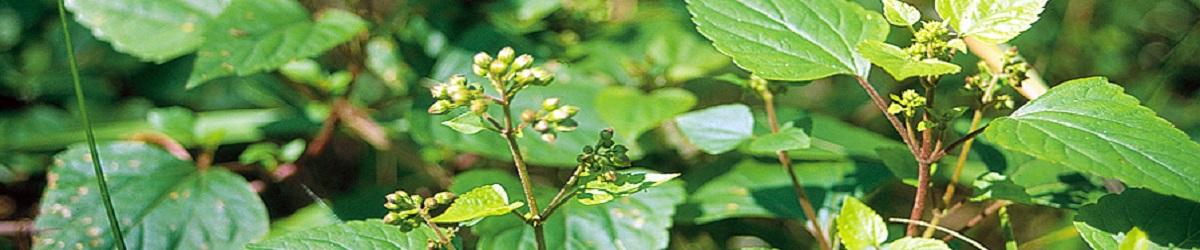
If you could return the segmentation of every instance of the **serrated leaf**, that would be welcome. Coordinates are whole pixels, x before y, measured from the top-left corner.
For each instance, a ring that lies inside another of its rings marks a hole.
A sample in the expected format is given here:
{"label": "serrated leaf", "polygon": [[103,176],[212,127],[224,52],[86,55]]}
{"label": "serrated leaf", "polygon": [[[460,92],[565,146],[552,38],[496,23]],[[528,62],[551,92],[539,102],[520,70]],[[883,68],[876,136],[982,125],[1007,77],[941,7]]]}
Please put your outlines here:
{"label": "serrated leaf", "polygon": [[811,139],[803,129],[790,127],[782,129],[779,133],[769,134],[753,139],[748,146],[748,150],[753,153],[759,154],[804,149],[809,148],[811,144]]}
{"label": "serrated leaf", "polygon": [[501,185],[497,184],[488,185],[481,186],[461,195],[441,214],[431,219],[432,222],[439,223],[466,222],[474,221],[486,217],[506,214],[515,209],[525,204],[518,202],[509,203],[507,193]]}
{"label": "serrated leaf", "polygon": [[1049,162],[1100,176],[1118,179],[1133,187],[1145,187],[1157,192],[1175,195],[1193,200],[1200,200],[1200,168],[1196,165],[1200,160],[1200,145],[1149,109],[1140,105],[1137,99],[1124,93],[1122,88],[1100,77],[1068,81],[1053,88],[1045,94],[1013,112],[1010,116],[992,121],[984,134],[993,144]]}
{"label": "serrated leaf", "polygon": [[291,61],[319,55],[339,44],[346,42],[356,34],[366,29],[367,23],[352,13],[336,9],[328,9],[320,13],[315,21],[309,19],[309,13],[295,0],[255,0],[253,1],[233,1],[221,15],[210,24],[205,36],[205,41],[198,51],[196,60],[187,83],[189,89],[212,79],[234,75],[243,76],[275,69]]}
{"label": "serrated leaf", "polygon": [[389,249],[425,249],[429,240],[437,238],[429,227],[422,227],[406,233],[396,226],[390,225],[376,219],[362,221],[351,221],[344,223],[319,227],[303,231],[296,232],[261,242],[248,245],[245,249],[274,249],[303,250],[307,249],[316,250],[326,250]]}
{"label": "serrated leaf", "polygon": [[839,74],[866,76],[871,64],[853,49],[862,40],[885,40],[889,31],[889,26],[880,14],[867,10],[856,4],[841,0],[806,1],[784,0],[749,0],[739,1],[717,0],[688,0],[688,8],[699,31],[709,39],[719,51],[733,58],[735,64],[766,79],[799,81],[817,79]]}
{"label": "serrated leaf", "polygon": [[1081,207],[1074,219],[1081,236],[1095,249],[1116,249],[1128,236],[1127,232],[1137,228],[1144,233],[1151,244],[1147,249],[1200,249],[1200,241],[1196,238],[1200,233],[1200,228],[1194,227],[1200,223],[1200,203],[1176,197],[1159,194],[1142,189],[1128,189],[1120,194],[1109,194],[1095,203]]}
{"label": "serrated leaf", "polygon": [[680,115],[675,118],[676,123],[680,130],[692,143],[705,152],[711,154],[720,154],[736,148],[740,144],[753,136],[754,117],[749,108],[742,104],[730,104],[712,107]]}
{"label": "serrated leaf", "polygon": [[[180,160],[155,146],[134,142],[113,142],[98,145],[116,213],[126,237],[125,242],[130,249],[195,248],[234,249],[266,235],[268,228],[267,211],[262,201],[242,177],[223,168],[198,169],[191,162]],[[55,164],[47,175],[47,186],[35,224],[35,228],[48,229],[39,233],[35,249],[55,249],[80,246],[93,249],[110,249],[114,246],[104,207],[101,203],[89,151],[85,145],[76,145],[56,156]]]}
{"label": "serrated leaf", "polygon": [[689,110],[695,105],[697,98],[690,92],[677,88],[669,88],[659,89],[647,94],[643,93],[637,89],[629,87],[611,87],[603,89],[596,97],[595,102],[596,110],[604,121],[612,126],[616,135],[624,140],[624,144],[631,145],[640,134],[656,127],[664,121]]}
{"label": "serrated leaf", "polygon": [[972,37],[985,42],[998,44],[1006,42],[1026,30],[1039,19],[1039,15],[1043,10],[1047,0],[937,0],[935,4],[936,10],[943,20],[958,32],[960,36]]}
{"label": "serrated leaf", "polygon": [[[547,245],[547,249],[581,250],[586,249],[662,249],[667,247],[672,219],[678,204],[686,197],[683,185],[678,181],[666,183],[626,197],[618,198],[612,202],[591,206],[573,202],[564,203],[544,224]],[[480,237],[477,248],[483,250],[536,249],[533,229],[514,216],[498,216],[485,219],[473,228]],[[501,183],[519,183],[510,174],[487,176]],[[538,195],[539,201],[548,197]]]}
{"label": "serrated leaf", "polygon": [[441,124],[450,128],[463,134],[474,134],[485,129],[483,121],[481,116],[471,112],[466,112],[450,120],[444,121]]}
{"label": "serrated leaf", "polygon": [[841,210],[836,221],[838,230],[837,234],[845,245],[847,249],[862,249],[877,248],[887,239],[888,233],[886,225],[882,218],[872,209],[854,197],[847,196],[844,200]]}
{"label": "serrated leaf", "polygon": [[901,26],[911,26],[921,19],[921,12],[907,3],[897,0],[882,0],[884,12],[884,15],[890,24]]}
{"label": "serrated leaf", "polygon": [[580,194],[576,197],[580,203],[587,205],[596,205],[606,203],[615,199],[635,194],[673,179],[680,174],[670,174],[648,173],[640,172],[618,172],[614,181],[603,181],[598,178],[584,184]]}
{"label": "serrated leaf", "polygon": [[210,23],[230,4],[229,0],[66,0],[64,5],[75,14],[78,22],[92,30],[93,35],[102,40],[111,42],[115,50],[136,56],[143,60],[161,63],[196,50],[204,41],[202,34]]}
{"label": "serrated leaf", "polygon": [[892,242],[885,246],[884,250],[952,250],[943,241],[934,239],[924,238],[919,238],[905,237]]}
{"label": "serrated leaf", "polygon": [[915,60],[900,48],[896,46],[877,40],[867,40],[861,42],[857,45],[857,49],[862,55],[873,63],[879,66],[899,81],[915,76],[935,76],[958,73],[961,69],[958,65],[934,59]]}

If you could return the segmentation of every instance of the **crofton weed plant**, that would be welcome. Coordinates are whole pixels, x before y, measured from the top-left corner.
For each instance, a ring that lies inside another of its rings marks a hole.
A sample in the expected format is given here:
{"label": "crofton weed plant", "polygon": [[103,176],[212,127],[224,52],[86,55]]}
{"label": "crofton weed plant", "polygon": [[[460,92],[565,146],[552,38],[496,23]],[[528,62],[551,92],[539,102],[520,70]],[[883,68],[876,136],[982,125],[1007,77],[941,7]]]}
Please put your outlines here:
{"label": "crofton weed plant", "polygon": [[[1195,23],[1194,3],[1178,0],[1140,2],[1016,0],[525,0],[483,1],[370,0],[25,0],[0,3],[0,189],[0,249],[855,249],[1196,249],[1200,207],[1200,145],[1191,136],[1200,131],[1188,70],[1195,68],[1195,29],[1173,25]],[[1102,72],[1129,84],[1122,87],[1101,76],[1067,80],[1087,72]],[[1178,81],[1169,87],[1146,84]]]}

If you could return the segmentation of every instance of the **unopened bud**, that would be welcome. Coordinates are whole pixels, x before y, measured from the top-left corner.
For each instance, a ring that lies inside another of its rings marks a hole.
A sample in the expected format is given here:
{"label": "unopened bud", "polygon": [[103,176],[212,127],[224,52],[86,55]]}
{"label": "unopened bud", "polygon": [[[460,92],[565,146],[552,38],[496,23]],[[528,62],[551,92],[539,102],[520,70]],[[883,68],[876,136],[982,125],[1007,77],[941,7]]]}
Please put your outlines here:
{"label": "unopened bud", "polygon": [[535,121],[536,119],[536,112],[532,110],[525,110],[521,113],[520,117],[521,121],[522,121],[526,123],[531,123]]}
{"label": "unopened bud", "polygon": [[603,140],[611,140],[613,137],[614,133],[613,129],[609,128],[602,130],[600,134],[600,138]]}
{"label": "unopened bud", "polygon": [[541,134],[541,139],[547,142],[551,143],[555,142],[557,136],[555,134],[551,133]]}
{"label": "unopened bud", "polygon": [[432,97],[436,99],[444,99],[448,98],[448,93],[446,90],[446,86],[441,84],[433,85],[430,89]]}
{"label": "unopened bud", "polygon": [[447,83],[453,85],[465,85],[466,83],[466,79],[464,76],[460,75],[453,75],[448,79]]}
{"label": "unopened bud", "polygon": [[435,194],[433,198],[439,204],[445,204],[449,203],[455,199],[456,195],[452,193],[448,192],[442,192]]}
{"label": "unopened bud", "polygon": [[505,73],[505,69],[506,70],[508,65],[500,60],[496,60],[491,63],[489,67],[489,73],[493,75],[494,76],[500,76]]}
{"label": "unopened bud", "polygon": [[522,54],[524,55],[519,56],[513,61],[512,66],[513,70],[516,71],[526,69],[531,66],[534,60],[533,57],[527,54]]}
{"label": "unopened bud", "polygon": [[503,64],[507,64],[513,62],[515,54],[515,51],[510,47],[504,47],[498,52],[497,56],[496,61],[501,61],[505,63]]}
{"label": "unopened bud", "polygon": [[534,124],[533,128],[534,130],[539,132],[540,133],[544,133],[550,130],[550,126],[549,122],[542,120],[544,121],[539,121]]}
{"label": "unopened bud", "polygon": [[474,65],[486,65],[490,64],[493,60],[491,56],[484,52],[480,52],[474,56]]}
{"label": "unopened bud", "polygon": [[443,114],[449,111],[450,107],[452,104],[447,100],[438,100],[429,107],[428,112],[431,114],[438,115]]}
{"label": "unopened bud", "polygon": [[559,98],[548,98],[543,101],[542,108],[547,111],[556,110],[558,107],[560,100]]}
{"label": "unopened bud", "polygon": [[537,80],[532,70],[522,70],[515,73],[514,80],[515,81],[519,84],[523,85],[528,84]]}
{"label": "unopened bud", "polygon": [[550,84],[554,79],[554,75],[546,70],[539,68],[533,69],[534,78],[538,81],[535,82],[536,85],[544,86]]}
{"label": "unopened bud", "polygon": [[578,126],[578,122],[573,119],[567,119],[560,122],[555,126],[555,130],[559,132],[567,132],[574,131]]}
{"label": "unopened bud", "polygon": [[472,68],[472,72],[477,75],[480,76],[486,76],[488,72],[485,66],[477,65],[473,65]]}
{"label": "unopened bud", "polygon": [[471,101],[470,109],[470,111],[476,114],[481,114],[485,113],[488,107],[488,103],[486,100],[482,99],[478,99]]}
{"label": "unopened bud", "polygon": [[561,109],[556,109],[552,111],[547,115],[546,120],[553,122],[559,122],[564,120],[570,118],[570,115],[567,110],[560,108]]}

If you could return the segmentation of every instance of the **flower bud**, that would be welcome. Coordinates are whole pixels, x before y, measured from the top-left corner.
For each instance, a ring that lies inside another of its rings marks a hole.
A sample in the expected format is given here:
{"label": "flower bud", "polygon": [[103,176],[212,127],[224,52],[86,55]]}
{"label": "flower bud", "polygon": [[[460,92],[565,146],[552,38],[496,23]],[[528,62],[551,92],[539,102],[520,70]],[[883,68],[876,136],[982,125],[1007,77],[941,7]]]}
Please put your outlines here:
{"label": "flower bud", "polygon": [[497,56],[496,61],[501,61],[505,64],[508,64],[514,61],[515,51],[510,47],[504,47],[498,52]]}
{"label": "flower bud", "polygon": [[394,212],[390,212],[384,216],[383,221],[384,223],[394,225],[398,225],[399,223],[402,219],[400,215]]}
{"label": "flower bud", "polygon": [[289,62],[280,67],[280,72],[289,79],[293,81],[305,83],[314,83],[319,81],[324,77],[319,64],[311,59],[302,59]]}
{"label": "flower bud", "polygon": [[543,110],[549,111],[557,109],[559,104],[560,100],[559,98],[549,98],[544,100],[542,106]]}
{"label": "flower bud", "polygon": [[470,111],[476,114],[481,114],[485,113],[488,107],[488,104],[486,100],[482,99],[478,99],[471,101],[470,110]]}
{"label": "flower bud", "polygon": [[573,119],[567,119],[560,122],[555,126],[555,130],[559,132],[567,132],[574,131],[578,126],[578,122]]}
{"label": "flower bud", "polygon": [[561,109],[556,109],[550,112],[545,119],[548,121],[553,122],[559,122],[567,119],[571,116],[568,112],[567,110],[560,108]]}
{"label": "flower bud", "polygon": [[455,74],[448,79],[447,83],[451,85],[466,85],[466,79],[464,76]]}
{"label": "flower bud", "polygon": [[431,114],[438,115],[446,113],[450,109],[452,105],[449,101],[445,100],[438,100],[433,104],[429,107],[428,112]]}
{"label": "flower bud", "polygon": [[535,123],[533,127],[534,130],[539,132],[540,133],[544,133],[550,130],[550,123],[544,120]]}
{"label": "flower bud", "polygon": [[485,52],[480,52],[474,56],[474,65],[486,65],[490,64],[493,60],[493,58]]}
{"label": "flower bud", "polygon": [[518,57],[513,61],[512,66],[513,70],[516,71],[526,69],[531,66],[534,60],[532,56],[527,54],[523,54]]}
{"label": "flower bud", "polygon": [[472,72],[477,75],[480,76],[486,76],[488,72],[485,66],[477,65],[473,65],[472,68]]}
{"label": "flower bud", "polygon": [[491,63],[489,67],[489,73],[493,75],[494,76],[500,76],[504,74],[506,69],[508,65],[500,60],[496,60]]}
{"label": "flower bud", "polygon": [[614,133],[613,129],[609,128],[602,130],[600,134],[600,138],[603,140],[611,140],[613,137]]}
{"label": "flower bud", "polygon": [[448,93],[446,89],[446,85],[438,84],[433,86],[430,89],[432,97],[436,99],[444,99],[448,98]]}
{"label": "flower bud", "polygon": [[538,80],[534,84],[536,85],[543,86],[550,84],[554,79],[554,75],[546,70],[540,68],[532,69],[533,70],[534,78]]}
{"label": "flower bud", "polygon": [[435,194],[433,198],[439,204],[448,204],[456,198],[456,195],[452,193],[448,192],[441,192],[436,194]]}
{"label": "flower bud", "polygon": [[545,133],[547,134],[542,134],[541,137],[542,140],[547,142],[552,143],[556,140],[556,135],[552,133]]}
{"label": "flower bud", "polygon": [[461,105],[471,100],[471,93],[467,91],[458,91],[450,94],[450,100],[455,104]]}
{"label": "flower bud", "polygon": [[520,117],[521,121],[527,123],[531,123],[535,121],[536,119],[536,112],[532,110],[525,110],[521,113]]}
{"label": "flower bud", "polygon": [[572,117],[580,111],[579,107],[569,105],[565,105],[565,106],[559,108],[559,110],[563,110],[567,113],[568,117]]}
{"label": "flower bud", "polygon": [[515,73],[514,77],[514,81],[521,85],[525,85],[531,83],[536,83],[537,80],[532,70],[522,70]]}

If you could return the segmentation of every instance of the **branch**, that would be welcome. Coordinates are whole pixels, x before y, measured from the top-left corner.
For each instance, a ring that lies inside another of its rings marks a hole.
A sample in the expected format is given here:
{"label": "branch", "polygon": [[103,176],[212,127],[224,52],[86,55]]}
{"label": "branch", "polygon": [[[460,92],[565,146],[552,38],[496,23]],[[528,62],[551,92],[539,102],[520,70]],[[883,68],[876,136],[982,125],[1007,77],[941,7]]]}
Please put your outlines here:
{"label": "branch", "polygon": [[547,218],[566,200],[576,195],[576,191],[575,186],[578,181],[578,176],[583,173],[584,168],[580,165],[569,178],[565,184],[555,196],[550,203],[540,215],[541,218]]}
{"label": "branch", "polygon": [[910,135],[910,133],[899,120],[895,115],[887,112],[887,102],[881,97],[876,89],[865,79],[860,76],[854,76],[859,84],[867,93],[871,98],[876,107],[883,113],[894,128],[900,135],[904,143],[907,145],[914,156],[920,155],[918,150],[917,150],[915,141]]}
{"label": "branch", "polygon": [[[986,62],[993,72],[1000,72],[1003,65],[1003,53],[997,45],[989,44],[970,37],[964,37],[964,41],[968,47],[970,52],[974,54]],[[1045,93],[1048,88],[1046,84],[1041,78],[1037,71],[1031,68],[1027,73],[1028,79],[1022,82],[1021,87],[1016,89],[1020,94],[1030,100],[1035,99]]]}
{"label": "branch", "polygon": [[[798,200],[805,215],[812,226],[811,232],[819,244],[821,249],[827,250],[831,249],[829,244],[818,222],[818,218],[809,198],[803,188],[803,186],[798,178],[792,165],[791,159],[786,151],[781,150],[777,152],[778,159],[784,169],[790,178],[794,190],[797,195]],[[767,115],[772,133],[779,133],[780,129],[776,112],[772,93],[769,90],[758,93],[763,97]]]}
{"label": "branch", "polygon": [[978,242],[971,239],[957,232],[944,227],[936,226],[930,224],[923,221],[917,221],[899,218],[889,218],[888,221],[893,222],[915,224],[923,226],[936,228],[939,231],[945,232],[950,236],[957,238],[966,242],[970,244],[975,248],[983,250],[987,250],[988,249]]}

